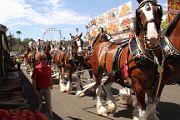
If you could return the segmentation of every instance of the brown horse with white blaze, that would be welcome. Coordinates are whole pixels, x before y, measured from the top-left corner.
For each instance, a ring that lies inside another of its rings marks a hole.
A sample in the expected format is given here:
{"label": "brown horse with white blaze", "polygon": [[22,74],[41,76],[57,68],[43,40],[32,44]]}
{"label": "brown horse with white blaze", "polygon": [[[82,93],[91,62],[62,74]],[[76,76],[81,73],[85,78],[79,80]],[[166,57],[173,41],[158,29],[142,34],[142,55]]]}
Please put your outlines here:
{"label": "brown horse with white blaze", "polygon": [[[131,37],[129,41],[129,45],[126,41],[123,41],[118,45],[109,41],[107,33],[103,31],[99,33],[94,42],[93,46],[93,50],[91,58],[91,64],[95,78],[96,78],[96,82],[91,84],[89,88],[96,86],[97,103],[96,105],[98,114],[106,116],[108,112],[115,112],[116,108],[116,104],[114,99],[112,95],[111,88],[112,83],[116,81],[123,85],[126,83],[123,83],[124,79],[129,80],[130,84],[132,81],[132,87],[136,95],[137,103],[139,114],[138,116],[133,116],[133,119],[139,119],[143,120],[150,119],[156,120],[158,118],[156,114],[156,106],[158,102],[162,92],[165,82],[162,78],[163,67],[164,63],[164,57],[161,45],[160,44],[160,39],[159,34],[162,15],[162,11],[161,6],[157,4],[156,0],[139,0],[139,6],[136,12],[136,37]],[[101,101],[102,83],[107,95],[106,101],[108,110],[104,107]],[[146,92],[148,97],[148,105],[146,108],[145,97]],[[101,81],[103,80],[105,74],[106,76],[105,81]]]}
{"label": "brown horse with white blaze", "polygon": [[[82,46],[83,44],[83,40],[81,39],[82,35],[82,32],[80,35],[76,35],[74,36],[70,34],[71,38],[71,48],[68,47],[66,50],[57,50],[53,58],[54,63],[58,66],[59,70],[59,79],[60,91],[63,92],[69,92],[71,90],[72,84],[72,74],[78,70],[83,70],[81,69],[85,66],[84,61],[84,55]],[[82,84],[80,78],[80,74],[77,74],[78,78],[77,79],[77,94],[79,90],[80,92],[82,88]]]}

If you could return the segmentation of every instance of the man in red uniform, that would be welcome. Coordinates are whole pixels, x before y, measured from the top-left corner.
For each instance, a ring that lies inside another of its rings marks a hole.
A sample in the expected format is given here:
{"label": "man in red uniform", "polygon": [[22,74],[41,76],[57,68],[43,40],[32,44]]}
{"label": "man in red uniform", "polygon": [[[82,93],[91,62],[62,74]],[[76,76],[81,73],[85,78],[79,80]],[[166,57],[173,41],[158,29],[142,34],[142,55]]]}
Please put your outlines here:
{"label": "man in red uniform", "polygon": [[40,64],[38,64],[34,70],[31,79],[32,77],[33,82],[33,86],[36,91],[39,98],[39,104],[41,108],[42,101],[45,101],[47,106],[48,107],[44,107],[46,108],[45,113],[47,116],[49,120],[52,120],[53,118],[52,114],[51,97],[51,93],[50,89],[52,88],[51,71],[51,67],[48,65],[47,64],[47,57],[44,53],[40,58]]}

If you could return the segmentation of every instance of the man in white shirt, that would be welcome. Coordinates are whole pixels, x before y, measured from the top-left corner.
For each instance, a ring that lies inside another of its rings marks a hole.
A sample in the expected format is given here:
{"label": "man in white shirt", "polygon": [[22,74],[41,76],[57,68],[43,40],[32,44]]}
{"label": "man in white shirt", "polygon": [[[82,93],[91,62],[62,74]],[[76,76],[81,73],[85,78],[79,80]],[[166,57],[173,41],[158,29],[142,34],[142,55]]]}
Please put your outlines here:
{"label": "man in white shirt", "polygon": [[42,52],[43,50],[42,45],[42,41],[39,39],[38,38],[37,45],[37,50],[38,52]]}
{"label": "man in white shirt", "polygon": [[35,40],[31,40],[28,44],[29,48],[33,51],[35,51],[36,46],[36,42],[33,41]]}

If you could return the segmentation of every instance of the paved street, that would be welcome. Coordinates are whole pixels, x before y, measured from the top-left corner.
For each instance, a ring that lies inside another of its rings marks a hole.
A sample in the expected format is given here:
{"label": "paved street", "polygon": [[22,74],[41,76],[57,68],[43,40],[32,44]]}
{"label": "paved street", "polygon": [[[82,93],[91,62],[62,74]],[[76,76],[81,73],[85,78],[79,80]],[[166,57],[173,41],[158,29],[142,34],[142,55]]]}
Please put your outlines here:
{"label": "paved street", "polygon": [[[84,97],[80,98],[76,98],[75,95],[75,88],[73,88],[73,91],[69,93],[62,93],[59,91],[59,87],[57,86],[58,82],[57,80],[54,80],[54,87],[52,91],[52,99],[53,109],[55,120],[62,120],[60,119],[67,120],[104,120],[108,119],[113,120],[120,120],[118,119],[125,120],[129,120],[132,118],[132,114],[133,108],[131,107],[128,108],[119,103],[118,99],[118,89],[122,87],[116,84],[113,84],[113,89],[114,97],[116,98],[117,106],[118,106],[117,110],[115,114],[110,114],[109,117],[102,117],[96,114],[96,105],[95,107],[96,102],[94,98],[93,97],[94,93],[90,91],[88,91]],[[157,109],[160,120],[180,120],[180,94],[179,96],[180,86],[178,85],[168,85],[170,86],[166,86],[163,92],[162,96],[161,101],[158,105]]]}

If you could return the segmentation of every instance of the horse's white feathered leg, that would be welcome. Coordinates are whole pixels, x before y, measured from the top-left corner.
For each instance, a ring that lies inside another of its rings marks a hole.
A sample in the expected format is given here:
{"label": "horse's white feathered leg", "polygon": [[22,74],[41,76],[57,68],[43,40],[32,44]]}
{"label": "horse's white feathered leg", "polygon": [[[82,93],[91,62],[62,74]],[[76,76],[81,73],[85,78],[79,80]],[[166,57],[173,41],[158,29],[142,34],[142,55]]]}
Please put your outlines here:
{"label": "horse's white feathered leg", "polygon": [[76,95],[79,94],[79,97],[85,96],[84,95],[84,93],[78,94],[80,93],[82,89],[81,86],[82,85],[81,81],[81,77],[79,75],[76,83],[77,85],[76,84],[77,88]]}
{"label": "horse's white feathered leg", "polygon": [[97,103],[96,106],[98,114],[104,116],[108,116],[106,108],[102,105],[101,99],[102,85],[99,85],[96,90],[97,99]]}
{"label": "horse's white feathered leg", "polygon": [[71,82],[69,80],[66,85],[66,91],[69,92],[71,91]]}
{"label": "horse's white feathered leg", "polygon": [[59,79],[60,92],[65,92],[66,90],[65,84],[64,84],[62,79]]}
{"label": "horse's white feathered leg", "polygon": [[156,103],[151,104],[153,103],[148,103],[146,109],[147,112],[146,113],[147,119],[149,120],[153,119],[151,120],[159,120],[159,119],[156,113],[156,108],[158,103],[160,99],[161,98],[157,98],[157,99]]}
{"label": "horse's white feathered leg", "polygon": [[142,108],[138,108],[139,114],[139,119],[142,120],[147,120],[146,113],[146,111],[141,109]]}
{"label": "horse's white feathered leg", "polygon": [[128,88],[123,88],[119,90],[120,99],[120,103],[123,104],[128,105],[132,105],[133,103],[131,90]]}
{"label": "horse's white feathered leg", "polygon": [[116,108],[116,104],[114,98],[112,94],[111,89],[112,82],[108,83],[104,85],[105,92],[106,90],[107,96],[106,101],[108,106],[108,110],[107,111],[111,113],[114,113],[115,112],[117,107]]}

